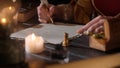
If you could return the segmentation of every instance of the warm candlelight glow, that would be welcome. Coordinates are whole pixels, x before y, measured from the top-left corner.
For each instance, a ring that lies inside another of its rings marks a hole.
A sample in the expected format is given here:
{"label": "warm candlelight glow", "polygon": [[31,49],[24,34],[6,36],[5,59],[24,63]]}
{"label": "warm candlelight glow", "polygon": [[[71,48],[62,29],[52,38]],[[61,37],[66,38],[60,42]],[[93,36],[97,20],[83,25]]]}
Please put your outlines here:
{"label": "warm candlelight glow", "polygon": [[10,5],[9,10],[12,10],[12,7]]}
{"label": "warm candlelight glow", "polygon": [[34,41],[36,37],[34,33],[32,33],[32,40]]}
{"label": "warm candlelight glow", "polygon": [[7,22],[6,18],[2,18],[1,21],[2,24],[6,24]]}
{"label": "warm candlelight glow", "polygon": [[15,10],[16,10],[14,6],[10,6],[3,8],[4,9],[0,12],[5,16],[9,16],[8,17],[14,14]]}
{"label": "warm candlelight glow", "polygon": [[16,2],[16,0],[11,0],[14,2]]}
{"label": "warm candlelight glow", "polygon": [[13,6],[9,6],[8,9],[10,13],[14,13],[15,11],[15,7]]}
{"label": "warm candlelight glow", "polygon": [[37,36],[33,33],[29,35],[25,38],[25,48],[26,52],[31,53],[39,53],[43,51],[44,49],[44,40],[41,36]]}
{"label": "warm candlelight glow", "polygon": [[[21,46],[17,40],[12,38],[11,35],[13,33],[20,28],[17,26],[20,26],[16,23],[18,23],[18,16],[19,10],[21,7],[21,0],[0,0],[0,68],[1,68],[1,66],[2,64],[2,67],[6,67],[6,65],[10,65],[10,67],[12,66],[11,65],[24,63],[26,61],[25,56],[25,52],[24,52],[25,50],[23,46]],[[14,17],[16,14],[16,19],[14,19]],[[15,68],[13,65],[12,67]]]}

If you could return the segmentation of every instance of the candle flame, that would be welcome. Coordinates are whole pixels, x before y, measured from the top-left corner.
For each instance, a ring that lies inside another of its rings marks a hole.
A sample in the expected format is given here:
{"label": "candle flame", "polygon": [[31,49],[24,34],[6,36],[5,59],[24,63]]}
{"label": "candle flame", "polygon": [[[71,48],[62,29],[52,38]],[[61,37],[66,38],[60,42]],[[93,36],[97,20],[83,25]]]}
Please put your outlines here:
{"label": "candle flame", "polygon": [[6,18],[2,18],[1,21],[1,23],[6,24],[7,22]]}
{"label": "candle flame", "polygon": [[36,37],[34,33],[32,35],[32,40],[35,40]]}
{"label": "candle flame", "polygon": [[12,7],[10,5],[9,10],[12,10]]}
{"label": "candle flame", "polygon": [[11,0],[14,2],[16,2],[16,0]]}

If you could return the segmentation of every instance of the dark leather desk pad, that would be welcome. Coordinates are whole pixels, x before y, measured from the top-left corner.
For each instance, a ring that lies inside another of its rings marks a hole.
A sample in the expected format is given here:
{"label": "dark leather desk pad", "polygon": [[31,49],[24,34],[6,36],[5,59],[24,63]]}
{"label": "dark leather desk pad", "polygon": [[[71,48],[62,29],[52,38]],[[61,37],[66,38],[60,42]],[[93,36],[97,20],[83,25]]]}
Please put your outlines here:
{"label": "dark leather desk pad", "polygon": [[[67,48],[69,52],[69,62],[77,61],[85,59],[92,58],[105,55],[117,52],[120,52],[119,50],[115,50],[107,52],[105,52],[91,48],[89,46],[89,37],[84,35],[83,36],[76,38],[72,39],[69,43],[69,46]],[[50,64],[53,60],[54,62],[54,59],[50,60],[50,54],[49,53],[51,52],[44,51],[43,53],[37,54],[36,55],[37,55],[43,59],[48,62],[49,60]],[[53,48],[54,50],[55,45],[56,45],[58,44],[53,44],[47,43],[45,46],[47,49],[48,50]],[[35,56],[35,54],[33,55]]]}

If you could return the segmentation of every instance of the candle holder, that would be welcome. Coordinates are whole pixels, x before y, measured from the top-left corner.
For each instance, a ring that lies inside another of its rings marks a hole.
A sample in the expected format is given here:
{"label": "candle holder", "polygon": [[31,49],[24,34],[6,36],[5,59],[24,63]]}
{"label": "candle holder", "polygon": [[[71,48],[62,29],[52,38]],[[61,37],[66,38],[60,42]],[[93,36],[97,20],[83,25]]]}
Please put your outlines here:
{"label": "candle holder", "polygon": [[1,3],[0,10],[0,65],[9,64],[15,64],[23,62],[25,57],[24,53],[24,49],[22,45],[18,44],[18,41],[10,38],[11,33],[13,33],[16,29],[15,30],[17,23],[17,17],[18,11],[20,7],[20,0],[0,0],[0,5]]}

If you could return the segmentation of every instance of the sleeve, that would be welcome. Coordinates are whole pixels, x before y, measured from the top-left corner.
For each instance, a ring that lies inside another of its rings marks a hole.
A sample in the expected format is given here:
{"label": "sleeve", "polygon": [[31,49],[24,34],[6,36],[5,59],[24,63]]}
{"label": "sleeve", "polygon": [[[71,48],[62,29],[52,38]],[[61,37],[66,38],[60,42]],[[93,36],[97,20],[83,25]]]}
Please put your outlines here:
{"label": "sleeve", "polygon": [[90,17],[93,11],[93,9],[91,5],[91,1],[89,0],[78,0],[76,4],[75,3],[74,12],[74,18],[75,22],[85,24],[90,21]]}

